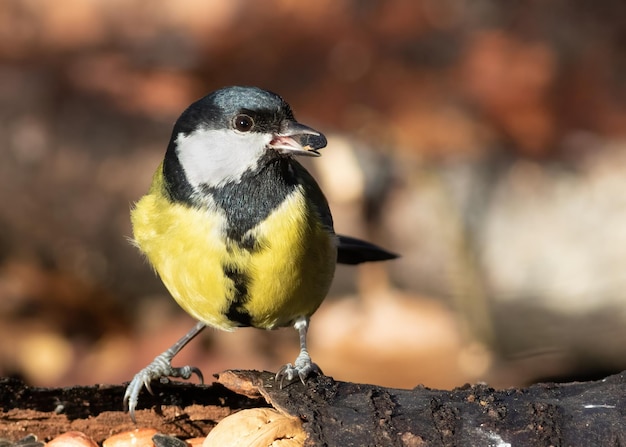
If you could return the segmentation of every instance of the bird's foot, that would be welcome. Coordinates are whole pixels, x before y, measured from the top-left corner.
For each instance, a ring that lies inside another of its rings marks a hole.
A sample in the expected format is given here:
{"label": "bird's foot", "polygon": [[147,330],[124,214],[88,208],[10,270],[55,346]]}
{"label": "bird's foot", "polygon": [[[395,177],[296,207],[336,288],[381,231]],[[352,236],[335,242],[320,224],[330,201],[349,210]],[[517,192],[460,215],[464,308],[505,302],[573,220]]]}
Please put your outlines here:
{"label": "bird's foot", "polygon": [[167,377],[187,379],[191,378],[192,374],[196,374],[202,383],[204,383],[201,371],[196,367],[191,366],[175,367],[171,366],[171,360],[173,356],[169,350],[159,355],[147,366],[137,373],[127,387],[124,396],[124,406],[128,408],[131,418],[135,423],[135,417],[134,413],[138,403],[138,397],[141,390],[144,386],[152,395],[153,393],[149,384],[154,380],[158,379],[163,382],[167,381]]}
{"label": "bird's foot", "polygon": [[301,351],[299,355],[293,364],[290,363],[283,366],[277,373],[274,380],[279,384],[281,390],[285,381],[288,386],[298,377],[304,385],[307,378],[313,374],[319,375],[323,374],[320,368],[316,364],[312,362],[309,354],[305,351]]}

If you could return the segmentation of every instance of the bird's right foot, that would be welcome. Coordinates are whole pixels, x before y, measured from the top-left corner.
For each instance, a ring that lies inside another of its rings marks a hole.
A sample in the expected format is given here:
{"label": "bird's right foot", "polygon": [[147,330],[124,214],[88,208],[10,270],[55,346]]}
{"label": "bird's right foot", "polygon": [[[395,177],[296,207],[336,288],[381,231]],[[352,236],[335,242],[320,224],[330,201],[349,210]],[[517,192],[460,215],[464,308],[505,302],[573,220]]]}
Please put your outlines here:
{"label": "bird's right foot", "polygon": [[196,374],[203,384],[203,376],[200,370],[196,367],[191,366],[175,367],[171,366],[172,353],[168,350],[159,355],[147,366],[137,373],[127,387],[124,396],[124,406],[128,408],[131,419],[135,422],[135,412],[138,402],[138,397],[141,390],[144,386],[152,394],[150,383],[154,380],[158,379],[162,381],[166,381],[168,377],[187,379],[191,378],[192,374]]}

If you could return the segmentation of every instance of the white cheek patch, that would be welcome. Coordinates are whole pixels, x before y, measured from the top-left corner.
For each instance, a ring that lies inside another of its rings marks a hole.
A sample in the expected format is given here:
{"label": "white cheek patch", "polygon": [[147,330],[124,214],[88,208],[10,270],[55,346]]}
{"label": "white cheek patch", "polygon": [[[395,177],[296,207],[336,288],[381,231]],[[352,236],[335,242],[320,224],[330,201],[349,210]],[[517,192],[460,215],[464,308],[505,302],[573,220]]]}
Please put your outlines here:
{"label": "white cheek patch", "polygon": [[253,132],[247,133],[239,133],[231,129],[217,130],[199,129],[187,135],[180,133],[176,139],[178,157],[190,184],[195,188],[203,184],[214,187],[219,186],[231,181],[237,182],[244,172],[257,166],[258,160],[271,140],[271,135]]}

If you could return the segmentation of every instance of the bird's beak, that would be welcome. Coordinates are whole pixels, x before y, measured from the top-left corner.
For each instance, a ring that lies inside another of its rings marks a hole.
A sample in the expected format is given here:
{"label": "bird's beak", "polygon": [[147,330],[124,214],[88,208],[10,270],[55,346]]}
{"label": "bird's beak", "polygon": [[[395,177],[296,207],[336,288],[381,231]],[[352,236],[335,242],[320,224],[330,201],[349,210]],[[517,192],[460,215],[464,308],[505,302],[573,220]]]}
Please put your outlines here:
{"label": "bird's beak", "polygon": [[309,127],[292,120],[285,122],[278,133],[276,133],[268,146],[269,148],[285,154],[308,156],[314,156],[316,157],[322,155],[317,151],[323,148],[327,145],[327,141],[324,135],[317,131]]}

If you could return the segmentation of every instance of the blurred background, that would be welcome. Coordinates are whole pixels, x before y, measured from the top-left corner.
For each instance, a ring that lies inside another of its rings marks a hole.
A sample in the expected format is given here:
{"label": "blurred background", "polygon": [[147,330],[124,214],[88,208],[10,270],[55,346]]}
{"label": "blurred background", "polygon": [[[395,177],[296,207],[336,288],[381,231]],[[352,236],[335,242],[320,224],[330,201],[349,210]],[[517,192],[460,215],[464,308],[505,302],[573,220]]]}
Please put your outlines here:
{"label": "blurred background", "polygon": [[[129,208],[148,188],[152,174],[164,154],[173,123],[188,104],[216,88],[234,84],[255,85],[280,93],[292,106],[299,120],[324,132],[330,140],[321,157],[308,164],[329,198],[339,232],[366,238],[401,254],[400,260],[357,268],[340,267],[330,296],[311,320],[310,351],[315,361],[335,379],[401,387],[426,386],[448,388],[481,380],[502,388],[539,381],[600,377],[626,368],[626,108],[626,5],[623,1],[373,0],[266,1],[220,0],[2,0],[0,10],[0,375],[19,377],[34,385],[51,386],[124,382],[192,327],[194,321],[179,309],[130,242]],[[198,365],[210,381],[211,374],[228,368],[276,370],[297,356],[297,334],[289,328],[268,332],[245,328],[232,334],[209,330],[185,349],[173,363]]]}

